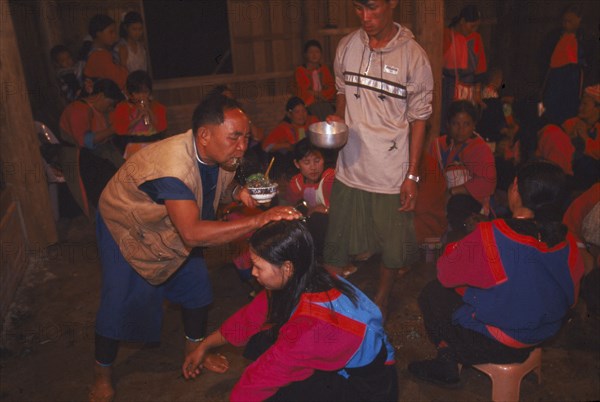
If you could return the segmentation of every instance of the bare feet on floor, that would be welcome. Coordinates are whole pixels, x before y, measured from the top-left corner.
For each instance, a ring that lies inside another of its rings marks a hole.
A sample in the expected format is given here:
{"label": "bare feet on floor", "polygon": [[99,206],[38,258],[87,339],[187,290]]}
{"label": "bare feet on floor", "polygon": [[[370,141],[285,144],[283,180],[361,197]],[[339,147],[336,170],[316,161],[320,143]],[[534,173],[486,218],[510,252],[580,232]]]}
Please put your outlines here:
{"label": "bare feet on floor", "polygon": [[388,305],[389,297],[381,296],[380,297],[379,295],[374,298],[374,302],[379,308],[382,314],[384,324],[387,319],[388,311]]}
{"label": "bare feet on floor", "polygon": [[346,278],[355,273],[358,269],[356,266],[352,265],[348,265],[344,267],[339,267],[327,264],[324,264],[324,268],[331,274],[336,275],[338,275],[344,278]]}
{"label": "bare feet on floor", "polygon": [[115,392],[112,382],[112,367],[103,367],[96,364],[94,371],[94,382],[89,393],[89,402],[111,402],[114,400]]}
{"label": "bare feet on floor", "polygon": [[368,251],[366,252],[360,253],[354,256],[354,261],[363,262],[369,260],[369,258],[373,256],[375,254],[372,252]]}

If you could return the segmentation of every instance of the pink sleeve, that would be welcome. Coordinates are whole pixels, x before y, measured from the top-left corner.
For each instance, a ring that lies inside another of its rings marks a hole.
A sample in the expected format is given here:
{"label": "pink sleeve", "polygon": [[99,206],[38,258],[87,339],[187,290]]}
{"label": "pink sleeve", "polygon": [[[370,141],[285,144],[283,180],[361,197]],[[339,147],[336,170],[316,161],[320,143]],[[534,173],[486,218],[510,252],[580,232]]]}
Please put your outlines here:
{"label": "pink sleeve", "polygon": [[293,137],[288,123],[282,122],[273,129],[267,136],[263,141],[262,146],[264,150],[269,151],[269,149],[272,145],[286,142],[291,144],[295,142]]}
{"label": "pink sleeve", "polygon": [[482,288],[488,288],[503,282],[506,278],[493,237],[491,222],[483,222],[475,230],[460,241],[448,245],[437,263],[437,278],[446,287],[451,288],[465,285]]}
{"label": "pink sleeve", "polygon": [[568,135],[559,127],[555,125],[547,125],[538,132],[538,142],[536,152],[535,150],[536,155],[559,165],[566,174],[572,175],[572,158],[575,150]]}
{"label": "pink sleeve", "polygon": [[491,196],[494,192],[496,187],[496,169],[494,157],[488,145],[482,140],[470,145],[461,156],[462,161],[472,174],[472,179],[465,183],[464,186],[471,195],[480,202],[487,197]]}
{"label": "pink sleeve", "polygon": [[313,317],[300,316],[291,319],[282,327],[276,343],[247,368],[233,390],[230,397],[230,401],[263,401],[276,393],[278,389],[296,381],[301,381],[311,376],[315,370],[321,370],[332,371],[342,369],[356,351],[362,342],[362,338],[348,333]]}
{"label": "pink sleeve", "polygon": [[221,325],[220,330],[223,337],[231,344],[235,346],[244,346],[250,337],[262,330],[267,316],[267,299],[266,292],[262,291],[248,304],[240,309],[230,317]]}

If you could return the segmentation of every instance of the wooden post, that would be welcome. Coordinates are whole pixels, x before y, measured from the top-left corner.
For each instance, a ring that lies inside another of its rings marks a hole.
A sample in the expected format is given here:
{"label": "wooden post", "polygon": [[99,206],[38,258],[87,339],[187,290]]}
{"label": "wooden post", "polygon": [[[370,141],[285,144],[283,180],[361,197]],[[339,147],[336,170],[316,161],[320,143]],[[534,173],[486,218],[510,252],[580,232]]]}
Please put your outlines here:
{"label": "wooden post", "polygon": [[414,33],[418,42],[425,50],[428,54],[432,69],[434,81],[433,113],[428,122],[428,139],[438,136],[440,132],[441,112],[441,83],[443,60],[443,48],[444,10],[444,0],[413,0],[412,9],[414,10],[412,24]]}
{"label": "wooden post", "polygon": [[8,1],[0,1],[0,160],[2,164],[3,180],[20,206],[25,223],[25,231],[29,248],[39,251],[58,240],[49,197],[44,167],[39,148],[39,141],[35,132],[30,104],[19,51]]}

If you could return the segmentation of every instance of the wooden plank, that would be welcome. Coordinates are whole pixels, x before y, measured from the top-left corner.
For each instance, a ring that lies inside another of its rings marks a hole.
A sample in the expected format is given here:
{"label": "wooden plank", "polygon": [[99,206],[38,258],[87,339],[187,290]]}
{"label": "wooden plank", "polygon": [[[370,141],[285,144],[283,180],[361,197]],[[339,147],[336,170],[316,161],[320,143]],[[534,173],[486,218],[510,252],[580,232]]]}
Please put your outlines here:
{"label": "wooden plank", "polygon": [[[29,261],[27,253],[26,237],[23,231],[22,217],[17,202],[11,199],[6,210],[3,210],[0,227],[0,320],[3,320],[12,302],[23,277]],[[3,196],[9,191],[5,191]]]}

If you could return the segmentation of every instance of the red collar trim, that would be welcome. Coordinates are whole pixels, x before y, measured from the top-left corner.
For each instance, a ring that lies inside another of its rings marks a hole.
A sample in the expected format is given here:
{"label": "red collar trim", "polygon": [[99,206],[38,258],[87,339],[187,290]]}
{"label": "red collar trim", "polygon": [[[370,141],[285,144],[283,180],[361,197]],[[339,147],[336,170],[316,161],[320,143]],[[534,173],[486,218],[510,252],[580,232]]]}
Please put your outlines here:
{"label": "red collar trim", "polygon": [[341,292],[337,289],[330,289],[329,291],[316,293],[303,293],[301,297],[301,301],[305,301],[311,303],[320,303],[332,301],[336,299],[341,296]]}

